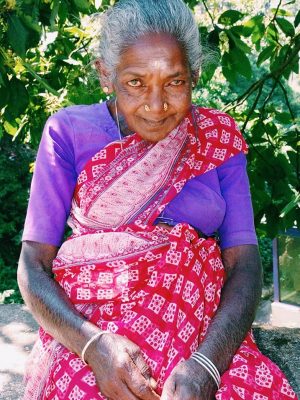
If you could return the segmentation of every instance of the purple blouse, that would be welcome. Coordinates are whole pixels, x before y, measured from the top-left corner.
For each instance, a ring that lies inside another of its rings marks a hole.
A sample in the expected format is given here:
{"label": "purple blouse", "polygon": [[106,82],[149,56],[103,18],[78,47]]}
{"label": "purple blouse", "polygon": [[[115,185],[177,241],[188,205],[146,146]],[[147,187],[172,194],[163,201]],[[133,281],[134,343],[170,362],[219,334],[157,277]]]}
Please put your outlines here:
{"label": "purple blouse", "polygon": [[[22,240],[27,240],[50,244],[57,246],[61,244],[67,218],[69,214],[73,192],[76,184],[77,177],[89,159],[102,148],[112,141],[119,139],[117,127],[105,103],[91,105],[73,106],[61,110],[49,118],[45,126],[37,157],[31,188],[31,192]],[[163,213],[162,217],[172,225],[179,222],[187,222],[205,234],[210,235],[218,231],[222,249],[245,244],[257,244],[253,220],[253,214],[244,154],[240,153],[227,161],[217,168],[188,181],[180,193],[168,204]]]}

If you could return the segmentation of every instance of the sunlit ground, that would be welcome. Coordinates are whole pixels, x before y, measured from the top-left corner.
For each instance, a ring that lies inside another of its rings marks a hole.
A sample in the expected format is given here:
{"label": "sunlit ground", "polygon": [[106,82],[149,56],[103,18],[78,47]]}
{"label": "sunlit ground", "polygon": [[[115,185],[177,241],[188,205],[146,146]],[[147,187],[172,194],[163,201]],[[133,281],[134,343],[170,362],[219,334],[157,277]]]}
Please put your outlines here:
{"label": "sunlit ground", "polygon": [[0,308],[0,390],[0,400],[16,400],[20,398],[23,387],[23,377],[26,361],[30,350],[36,338],[36,334],[37,326],[33,319],[24,306],[11,304],[13,305],[1,305]]}

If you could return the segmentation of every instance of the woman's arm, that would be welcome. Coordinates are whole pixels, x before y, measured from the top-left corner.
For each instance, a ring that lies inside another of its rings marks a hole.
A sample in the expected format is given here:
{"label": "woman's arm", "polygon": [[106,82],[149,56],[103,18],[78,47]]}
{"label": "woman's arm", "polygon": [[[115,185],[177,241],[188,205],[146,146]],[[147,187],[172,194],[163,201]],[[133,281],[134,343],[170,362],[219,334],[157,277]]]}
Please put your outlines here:
{"label": "woman's arm", "polygon": [[18,270],[18,282],[20,290],[25,302],[39,324],[52,336],[59,342],[75,353],[79,354],[87,340],[98,331],[97,327],[86,321],[83,318],[75,309],[62,289],[53,279],[51,270],[53,260],[57,253],[57,247],[51,245],[34,242],[24,241],[22,247]]}
{"label": "woman's arm", "polygon": [[[222,256],[227,278],[223,288],[219,307],[210,325],[205,338],[197,350],[214,362],[221,375],[228,368],[233,357],[249,330],[254,319],[256,309],[261,295],[262,279],[261,265],[257,245],[242,245],[223,250]],[[206,400],[213,399],[217,389],[215,383],[205,369],[195,361],[190,359],[176,367],[165,385],[161,400]]]}
{"label": "woman's arm", "polygon": [[[39,324],[52,336],[71,351],[79,355],[87,342],[95,333],[99,332],[99,328],[86,320],[74,307],[63,290],[54,280],[51,272],[52,262],[57,253],[57,247],[51,245],[25,241],[22,247],[18,270],[18,282],[23,298]],[[139,348],[127,339],[115,334],[106,334],[91,344],[86,353],[86,359],[94,372],[101,391],[112,400],[157,400],[158,397],[151,388],[151,378],[148,367],[144,361]]]}

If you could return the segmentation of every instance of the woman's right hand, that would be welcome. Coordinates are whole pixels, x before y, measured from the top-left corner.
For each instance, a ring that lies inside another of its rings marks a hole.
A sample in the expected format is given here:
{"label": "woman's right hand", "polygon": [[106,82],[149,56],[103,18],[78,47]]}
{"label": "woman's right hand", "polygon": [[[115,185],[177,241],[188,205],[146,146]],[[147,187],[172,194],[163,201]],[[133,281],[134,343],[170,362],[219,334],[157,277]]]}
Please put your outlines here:
{"label": "woman's right hand", "polygon": [[86,360],[95,374],[98,386],[102,394],[111,400],[159,400],[160,398],[154,390],[156,386],[155,380],[151,377],[150,369],[143,358],[140,348],[135,344],[125,337],[112,333],[105,333],[97,340],[90,345],[86,352]]}

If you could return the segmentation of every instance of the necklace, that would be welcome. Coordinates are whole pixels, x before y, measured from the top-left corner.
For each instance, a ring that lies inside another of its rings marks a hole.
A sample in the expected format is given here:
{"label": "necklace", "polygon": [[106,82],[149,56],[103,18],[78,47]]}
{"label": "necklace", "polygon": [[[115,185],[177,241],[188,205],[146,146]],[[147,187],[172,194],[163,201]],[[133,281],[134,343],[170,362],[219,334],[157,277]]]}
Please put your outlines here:
{"label": "necklace", "polygon": [[121,142],[122,142],[122,138],[123,140],[121,133],[120,124],[118,112],[117,101],[116,97],[114,103],[115,106],[115,109],[117,124],[119,137]]}

